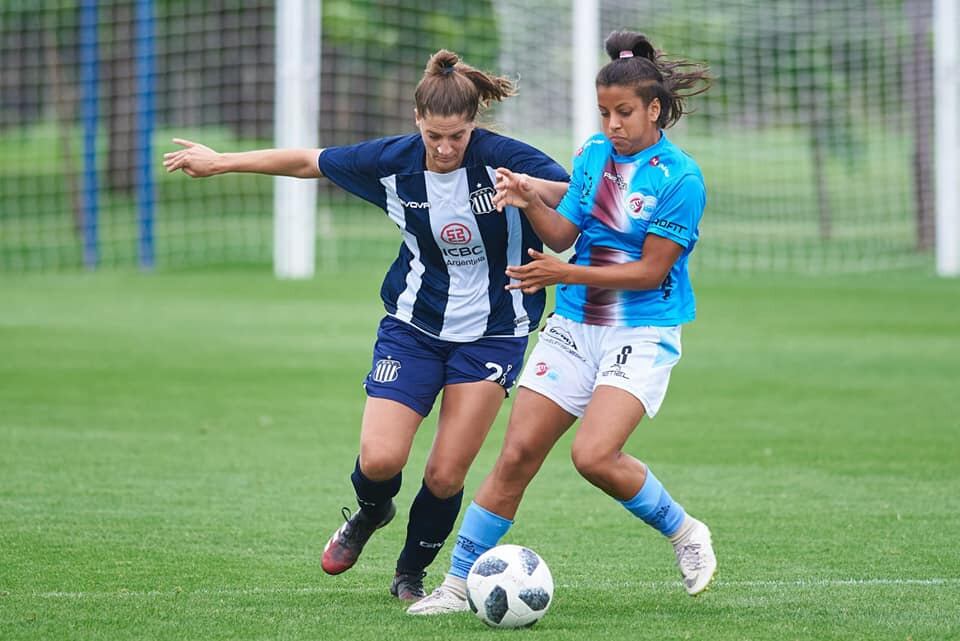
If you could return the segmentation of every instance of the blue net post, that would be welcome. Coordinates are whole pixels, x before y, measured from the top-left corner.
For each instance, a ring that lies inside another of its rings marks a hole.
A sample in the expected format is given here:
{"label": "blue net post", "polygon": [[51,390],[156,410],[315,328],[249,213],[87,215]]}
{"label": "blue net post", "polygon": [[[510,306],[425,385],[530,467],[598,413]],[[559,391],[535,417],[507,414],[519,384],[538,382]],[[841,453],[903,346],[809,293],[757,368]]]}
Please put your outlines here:
{"label": "blue net post", "polygon": [[137,118],[136,193],[138,221],[138,251],[140,268],[146,270],[152,270],[155,262],[154,229],[155,190],[152,157],[153,149],[152,140],[155,127],[155,26],[153,0],[137,0],[135,11],[136,28],[135,49],[137,88]]}
{"label": "blue net post", "polygon": [[83,258],[85,266],[89,269],[95,269],[98,263],[98,182],[96,149],[97,139],[98,117],[99,54],[98,37],[98,0],[82,0],[80,4],[79,27],[80,80],[81,100],[81,116],[83,131],[83,171],[81,205],[83,234]]}

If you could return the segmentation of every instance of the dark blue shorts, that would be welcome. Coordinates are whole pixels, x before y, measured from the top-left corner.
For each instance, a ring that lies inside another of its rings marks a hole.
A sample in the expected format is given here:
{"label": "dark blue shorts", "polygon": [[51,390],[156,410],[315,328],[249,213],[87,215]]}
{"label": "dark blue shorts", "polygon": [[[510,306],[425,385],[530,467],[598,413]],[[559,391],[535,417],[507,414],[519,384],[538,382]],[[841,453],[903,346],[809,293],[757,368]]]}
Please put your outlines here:
{"label": "dark blue shorts", "polygon": [[506,395],[520,372],[528,337],[483,338],[467,343],[450,342],[432,337],[407,324],[387,315],[380,323],[372,361],[372,367],[363,384],[369,396],[394,400],[408,406],[422,416],[429,414],[438,394],[448,384],[490,380],[502,385]]}

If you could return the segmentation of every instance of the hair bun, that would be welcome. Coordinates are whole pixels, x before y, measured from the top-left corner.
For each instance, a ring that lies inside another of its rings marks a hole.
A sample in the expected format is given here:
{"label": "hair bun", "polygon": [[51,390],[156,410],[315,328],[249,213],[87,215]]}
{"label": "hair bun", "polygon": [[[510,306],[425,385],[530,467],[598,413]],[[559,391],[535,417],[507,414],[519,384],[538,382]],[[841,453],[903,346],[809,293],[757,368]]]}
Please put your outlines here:
{"label": "hair bun", "polygon": [[433,55],[428,63],[427,72],[430,73],[448,75],[454,72],[455,67],[460,61],[459,55],[451,51],[442,49],[438,51]]}
{"label": "hair bun", "polygon": [[644,36],[640,35],[640,39],[633,49],[635,55],[646,58],[652,61],[656,60],[656,52],[652,44]]}
{"label": "hair bun", "polygon": [[656,61],[656,51],[651,43],[644,35],[637,32],[622,30],[612,32],[607,38],[605,42],[605,48],[607,53],[612,60],[616,60],[622,58],[630,58],[623,52],[632,52],[633,56],[645,58],[651,61]]}

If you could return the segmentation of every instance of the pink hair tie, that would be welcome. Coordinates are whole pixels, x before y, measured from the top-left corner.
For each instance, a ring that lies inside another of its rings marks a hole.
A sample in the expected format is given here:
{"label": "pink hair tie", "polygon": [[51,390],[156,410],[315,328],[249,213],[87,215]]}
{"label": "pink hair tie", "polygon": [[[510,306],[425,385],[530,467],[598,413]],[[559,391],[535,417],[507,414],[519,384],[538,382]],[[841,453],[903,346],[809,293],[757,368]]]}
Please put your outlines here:
{"label": "pink hair tie", "polygon": [[630,58],[634,57],[634,53],[630,50],[622,50],[619,54],[619,58]]}

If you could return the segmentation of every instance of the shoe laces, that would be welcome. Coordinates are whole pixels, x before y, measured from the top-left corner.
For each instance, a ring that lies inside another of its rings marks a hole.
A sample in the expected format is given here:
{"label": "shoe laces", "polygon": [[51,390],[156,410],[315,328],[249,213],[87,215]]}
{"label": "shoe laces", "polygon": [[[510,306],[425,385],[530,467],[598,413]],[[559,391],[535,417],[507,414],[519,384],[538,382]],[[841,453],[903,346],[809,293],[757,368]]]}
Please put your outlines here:
{"label": "shoe laces", "polygon": [[346,522],[341,530],[341,534],[344,539],[352,541],[362,540],[363,536],[363,524],[364,519],[361,513],[357,512],[355,516],[348,507],[344,506],[341,511],[342,516]]}
{"label": "shoe laces", "polygon": [[403,571],[397,573],[398,579],[402,581],[414,582],[418,582],[422,583],[422,581],[427,574],[425,571],[415,572],[401,572]]}
{"label": "shoe laces", "polygon": [[423,580],[427,574],[424,570],[419,572],[397,572],[397,586],[405,584],[412,589],[422,591],[423,589]]}
{"label": "shoe laces", "polygon": [[701,553],[702,543],[688,543],[679,545],[677,554],[679,564],[682,570],[685,574],[689,572],[696,572],[704,567],[704,560]]}

